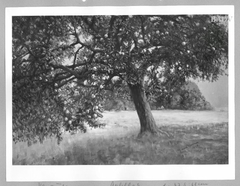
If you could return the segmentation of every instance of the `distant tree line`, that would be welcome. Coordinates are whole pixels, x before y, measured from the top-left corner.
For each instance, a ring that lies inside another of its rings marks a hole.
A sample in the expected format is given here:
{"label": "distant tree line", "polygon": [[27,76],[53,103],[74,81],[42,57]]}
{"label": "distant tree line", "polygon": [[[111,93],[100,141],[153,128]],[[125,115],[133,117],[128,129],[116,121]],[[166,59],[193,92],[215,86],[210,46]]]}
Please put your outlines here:
{"label": "distant tree line", "polygon": [[[101,117],[102,106],[111,108],[115,105],[121,109],[135,108],[139,119],[139,137],[145,134],[158,135],[166,135],[166,132],[159,128],[150,110],[158,108],[185,109],[200,109],[207,108],[209,104],[205,100],[198,89],[188,80],[216,81],[220,76],[225,75],[228,68],[228,31],[227,26],[212,21],[212,15],[104,15],[100,16],[12,16],[12,110],[13,114],[12,121],[13,142],[39,140],[40,142],[49,137],[56,137],[60,143],[62,136],[62,128],[71,132],[81,130],[85,131],[84,124],[95,127],[97,118]],[[121,106],[117,100],[125,101]]]}
{"label": "distant tree line", "polygon": [[[155,91],[155,95],[148,96],[149,101],[151,109],[154,110],[170,109],[189,110],[212,110],[213,108],[211,104],[207,101],[203,95],[195,82],[191,81],[187,81],[186,83],[179,88],[175,89],[175,91],[169,91],[171,92],[159,90]],[[113,92],[109,92],[111,95],[109,99],[105,101],[105,103],[103,106],[105,110],[112,111],[131,110],[135,110],[135,108],[133,102],[131,101],[131,97],[127,97],[122,95],[117,94]]]}

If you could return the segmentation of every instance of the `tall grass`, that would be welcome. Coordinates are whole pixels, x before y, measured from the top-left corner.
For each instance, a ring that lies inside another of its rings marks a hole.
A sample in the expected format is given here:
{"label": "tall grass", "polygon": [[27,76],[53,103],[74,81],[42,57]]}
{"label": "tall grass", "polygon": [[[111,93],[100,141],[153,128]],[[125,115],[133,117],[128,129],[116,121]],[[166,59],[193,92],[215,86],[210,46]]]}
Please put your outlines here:
{"label": "tall grass", "polygon": [[[13,144],[13,164],[16,165],[66,165],[101,165],[124,164],[228,164],[228,123],[222,118],[212,118],[212,122],[206,123],[205,118],[201,120],[196,116],[200,112],[195,112],[195,117],[192,117],[193,113],[189,112],[171,111],[172,112],[163,111],[153,112],[157,122],[162,122],[161,128],[173,134],[173,137],[169,138],[161,136],[154,136],[146,135],[139,139],[137,136],[139,129],[138,119],[135,112],[110,112],[105,114],[103,121],[107,124],[105,128],[91,130],[87,133],[80,133],[73,135],[66,133],[63,137],[63,141],[58,146],[56,139],[48,139],[42,144],[35,144],[29,147],[24,143]],[[179,119],[172,123],[174,115]],[[213,112],[208,117],[213,117]],[[202,111],[199,115],[203,114],[206,116]],[[184,115],[188,116],[187,120]],[[166,119],[169,115],[170,118]]]}

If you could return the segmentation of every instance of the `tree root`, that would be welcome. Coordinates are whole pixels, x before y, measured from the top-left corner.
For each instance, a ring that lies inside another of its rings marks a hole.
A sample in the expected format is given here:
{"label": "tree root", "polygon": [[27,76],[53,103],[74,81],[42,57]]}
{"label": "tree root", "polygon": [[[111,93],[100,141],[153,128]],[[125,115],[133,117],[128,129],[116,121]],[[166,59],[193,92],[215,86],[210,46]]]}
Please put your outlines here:
{"label": "tree root", "polygon": [[158,131],[158,133],[163,135],[169,138],[170,138],[174,137],[172,133],[171,135],[170,133],[159,128]]}
{"label": "tree root", "polygon": [[171,134],[168,132],[159,128],[157,130],[151,131],[147,131],[141,132],[139,133],[137,138],[141,138],[145,136],[161,136],[161,137],[163,136],[168,138],[172,138],[174,137],[173,134]]}

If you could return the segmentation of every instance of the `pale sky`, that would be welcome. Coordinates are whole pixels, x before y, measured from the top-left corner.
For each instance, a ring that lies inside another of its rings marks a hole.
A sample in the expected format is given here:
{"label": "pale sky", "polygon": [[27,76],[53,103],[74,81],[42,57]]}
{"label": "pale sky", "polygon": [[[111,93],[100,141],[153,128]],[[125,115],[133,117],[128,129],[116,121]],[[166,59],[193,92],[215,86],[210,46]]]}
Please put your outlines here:
{"label": "pale sky", "polygon": [[198,84],[199,88],[204,96],[205,96],[206,100],[210,102],[213,107],[227,107],[228,105],[228,77],[226,76],[221,76],[218,81],[211,83],[213,82],[206,82],[208,81],[203,82],[197,81],[199,82],[195,82]]}

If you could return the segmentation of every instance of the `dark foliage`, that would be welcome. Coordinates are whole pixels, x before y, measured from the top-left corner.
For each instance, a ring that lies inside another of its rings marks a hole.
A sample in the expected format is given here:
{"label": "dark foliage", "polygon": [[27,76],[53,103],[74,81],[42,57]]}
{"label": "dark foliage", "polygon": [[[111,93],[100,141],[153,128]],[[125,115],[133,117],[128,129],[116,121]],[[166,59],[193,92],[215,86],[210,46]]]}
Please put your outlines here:
{"label": "dark foliage", "polygon": [[[101,116],[95,113],[100,104],[108,98],[108,91],[124,86],[129,86],[131,94],[137,89],[136,94],[132,95],[137,101],[141,95],[144,109],[149,117],[150,113],[145,94],[146,90],[154,90],[159,86],[169,87],[168,83],[177,88],[190,78],[199,78],[211,81],[217,80],[218,76],[224,74],[224,70],[228,65],[228,34],[225,26],[211,21],[211,15],[138,15],[134,16],[20,16],[12,18],[12,37],[13,105],[13,133],[15,141],[29,139],[33,141],[38,137],[41,142],[44,137],[54,135],[61,141],[61,129],[74,130],[82,129],[82,123],[87,123],[91,125],[91,120]],[[76,115],[80,108],[86,114]],[[141,126],[151,124],[148,122],[144,123],[142,117]],[[155,121],[150,116],[148,121]]]}

